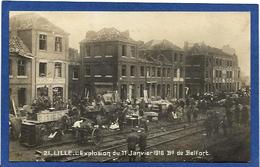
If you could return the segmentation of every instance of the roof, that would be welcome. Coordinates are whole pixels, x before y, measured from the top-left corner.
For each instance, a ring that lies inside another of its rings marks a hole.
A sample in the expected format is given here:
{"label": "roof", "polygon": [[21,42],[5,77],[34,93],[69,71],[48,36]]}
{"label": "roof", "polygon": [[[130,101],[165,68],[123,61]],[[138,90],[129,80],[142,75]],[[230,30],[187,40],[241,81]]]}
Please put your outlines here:
{"label": "roof", "polygon": [[158,50],[156,49],[161,50],[182,50],[181,48],[176,45],[175,45],[171,42],[165,39],[161,40],[151,40],[144,44],[141,49],[148,50]]}
{"label": "roof", "polygon": [[10,19],[10,29],[11,31],[16,30],[23,30],[34,29],[46,31],[54,32],[68,35],[69,34],[62,29],[52,23],[47,19],[38,14],[32,13],[24,13],[26,14],[21,14],[13,16]]}
{"label": "roof", "polygon": [[191,47],[188,49],[188,54],[195,55],[201,54],[212,55],[212,54],[225,57],[235,57],[237,56],[226,53],[222,50],[218,48],[213,47],[203,44],[196,44],[198,43],[195,44]]}
{"label": "roof", "polygon": [[9,44],[9,53],[16,53],[20,55],[28,58],[32,58],[32,54],[31,54],[29,49],[28,48],[18,36],[12,35],[11,37],[10,35]]}
{"label": "roof", "polygon": [[120,31],[113,27],[111,28],[104,28],[96,32],[94,31],[88,31],[86,34],[85,39],[80,42],[93,42],[110,41],[119,41],[135,43],[135,41],[129,37],[129,31],[120,32]]}

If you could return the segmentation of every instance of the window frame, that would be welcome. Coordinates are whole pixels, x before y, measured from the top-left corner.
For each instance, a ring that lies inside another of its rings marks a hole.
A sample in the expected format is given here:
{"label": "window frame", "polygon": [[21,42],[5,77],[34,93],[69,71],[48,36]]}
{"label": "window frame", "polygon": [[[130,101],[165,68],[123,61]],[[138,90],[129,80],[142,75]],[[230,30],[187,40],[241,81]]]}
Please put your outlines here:
{"label": "window frame", "polygon": [[[47,35],[45,34],[39,34],[39,50],[43,51],[47,51]],[[45,47],[41,48],[42,44],[43,41],[44,42],[44,46]],[[45,37],[46,38],[41,38],[41,37]]]}
{"label": "window frame", "polygon": [[[18,78],[20,76],[27,76],[27,73],[26,68],[27,64],[26,60],[22,59],[18,59],[17,63],[18,61],[17,68],[18,66],[17,70],[17,74]],[[21,64],[19,63],[20,61],[25,63],[21,66],[25,69],[22,70],[24,70],[24,74],[20,74],[20,72]]]}
{"label": "window frame", "polygon": [[[54,77],[57,78],[62,78],[63,74],[62,76],[62,63],[60,62],[55,62],[54,65]],[[59,72],[58,70],[58,75],[56,75],[56,69],[59,69],[61,71]],[[60,68],[57,68],[57,65],[60,65]]]}
{"label": "window frame", "polygon": [[[62,41],[63,38],[60,36],[55,36],[55,44],[54,48],[56,52],[62,52],[63,50],[62,43],[63,39]],[[58,44],[60,44],[60,48],[58,50],[57,45]],[[57,39],[60,39],[60,41],[58,40],[57,42]]]}

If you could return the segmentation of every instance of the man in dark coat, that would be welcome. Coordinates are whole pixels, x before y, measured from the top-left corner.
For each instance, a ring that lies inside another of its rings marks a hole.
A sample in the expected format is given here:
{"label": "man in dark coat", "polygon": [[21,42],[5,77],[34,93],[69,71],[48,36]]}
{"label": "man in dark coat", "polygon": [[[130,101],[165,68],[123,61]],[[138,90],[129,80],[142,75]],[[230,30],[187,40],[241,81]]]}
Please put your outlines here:
{"label": "man in dark coat", "polygon": [[127,138],[128,153],[129,157],[129,162],[134,162],[136,160],[136,156],[132,155],[134,151],[135,153],[136,149],[136,145],[138,144],[139,140],[138,136],[135,131],[136,130],[132,129],[132,133],[129,134]]}
{"label": "man in dark coat", "polygon": [[[140,152],[144,153],[146,149],[147,143],[147,135],[145,130],[143,129],[141,129],[139,133],[139,141],[138,145],[139,143]],[[141,161],[143,161],[144,163],[145,159],[145,154],[142,154],[141,157]]]}

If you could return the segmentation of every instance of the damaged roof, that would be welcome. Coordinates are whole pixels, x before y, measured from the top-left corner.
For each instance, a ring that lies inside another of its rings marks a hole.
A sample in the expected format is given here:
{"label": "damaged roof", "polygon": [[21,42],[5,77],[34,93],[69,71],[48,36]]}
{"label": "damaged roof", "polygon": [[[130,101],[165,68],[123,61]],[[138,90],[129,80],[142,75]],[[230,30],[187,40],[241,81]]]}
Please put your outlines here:
{"label": "damaged roof", "polygon": [[120,32],[120,31],[113,27],[111,28],[104,28],[96,32],[94,31],[88,31],[86,34],[85,39],[80,42],[88,42],[105,41],[119,41],[135,43],[135,41],[129,37],[129,31]]}
{"label": "damaged roof", "polygon": [[197,54],[213,54],[221,56],[233,57],[236,55],[233,55],[229,54],[218,48],[212,47],[208,45],[203,44],[199,44],[197,43],[195,44],[191,47],[188,49],[188,54],[192,54],[190,55]]}
{"label": "damaged roof", "polygon": [[10,30],[13,31],[18,30],[22,30],[35,29],[45,31],[54,32],[68,35],[69,34],[62,29],[52,23],[47,19],[38,14],[32,13],[24,13],[26,14],[21,14],[13,16],[10,19],[9,26],[10,24]]}
{"label": "damaged roof", "polygon": [[32,58],[32,55],[29,49],[28,48],[18,36],[12,35],[11,37],[10,35],[9,44],[9,53],[16,53],[24,57],[31,58]]}
{"label": "damaged roof", "polygon": [[165,39],[161,40],[151,40],[144,44],[141,49],[148,50],[182,50],[181,48],[176,45],[175,45],[171,42]]}

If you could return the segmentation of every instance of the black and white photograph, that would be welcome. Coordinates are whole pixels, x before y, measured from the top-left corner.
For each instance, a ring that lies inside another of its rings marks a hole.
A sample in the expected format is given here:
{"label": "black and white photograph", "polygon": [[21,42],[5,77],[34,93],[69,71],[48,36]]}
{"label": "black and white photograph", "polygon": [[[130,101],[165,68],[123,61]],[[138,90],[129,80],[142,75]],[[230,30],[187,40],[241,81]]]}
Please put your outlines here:
{"label": "black and white photograph", "polygon": [[251,92],[250,59],[251,52],[250,33],[251,21],[249,12],[213,12],[155,11],[151,12],[109,11],[10,11],[9,16],[9,154],[9,160],[13,162],[123,162],[239,162],[246,163],[250,161],[250,96]]}

